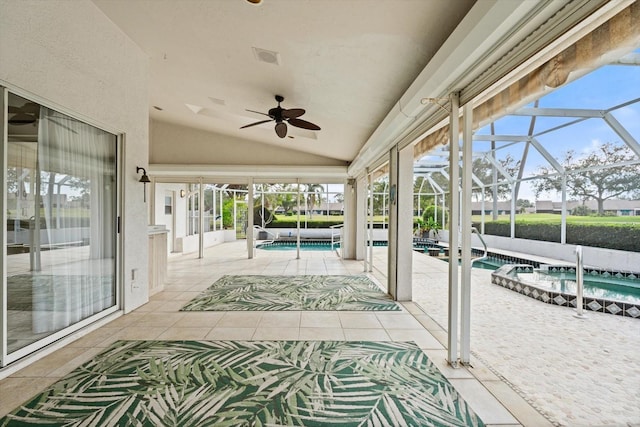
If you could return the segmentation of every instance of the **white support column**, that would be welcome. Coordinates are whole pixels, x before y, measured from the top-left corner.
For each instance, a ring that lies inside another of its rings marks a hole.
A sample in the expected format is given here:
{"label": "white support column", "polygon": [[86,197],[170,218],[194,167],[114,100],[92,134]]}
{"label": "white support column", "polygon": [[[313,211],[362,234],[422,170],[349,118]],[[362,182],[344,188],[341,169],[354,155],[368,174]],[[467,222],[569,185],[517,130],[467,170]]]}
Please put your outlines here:
{"label": "white support column", "polygon": [[344,226],[342,231],[341,256],[344,259],[356,259],[357,217],[357,185],[355,179],[348,179],[344,185]]}
{"label": "white support column", "polygon": [[459,287],[458,254],[459,232],[459,177],[460,173],[459,168],[459,93],[452,93],[450,103],[451,107],[449,133],[449,192],[450,196],[449,217],[450,221],[449,236],[449,253],[448,276],[449,281],[448,304],[448,363],[453,367],[458,367],[458,337],[459,315]]}
{"label": "white support column", "polygon": [[461,267],[462,272],[461,277],[461,320],[460,343],[460,360],[463,365],[470,365],[470,335],[471,295],[471,261],[472,255],[471,251],[472,215],[472,170],[473,166],[472,151],[472,107],[471,103],[467,103],[463,108],[463,143],[462,172],[461,241],[462,254]]}
{"label": "white support column", "polygon": [[254,244],[253,225],[254,221],[253,209],[254,201],[254,189],[253,178],[248,178],[248,185],[247,216],[246,237],[248,254],[248,258],[251,259],[254,257],[254,252],[253,248]]}
{"label": "white support column", "polygon": [[566,173],[562,175],[561,191],[562,195],[561,218],[561,244],[566,244],[566,230],[567,208],[567,201],[566,196],[567,184],[567,180]]}
{"label": "white support column", "polygon": [[389,180],[388,185],[389,203],[388,240],[387,267],[387,292],[397,301],[397,272],[399,268],[398,263],[398,229],[397,210],[398,178],[398,171],[399,163],[397,146],[393,146],[389,152]]}
{"label": "white support column", "polygon": [[515,182],[511,181],[510,183],[512,192],[511,190],[510,219],[510,238],[513,239],[515,238],[515,223],[516,217],[515,219],[516,211],[516,191]]}
{"label": "white support column", "polygon": [[368,249],[368,273],[373,271],[373,210],[374,205],[373,200],[374,196],[373,191],[373,176],[367,168],[368,184],[369,204],[368,225],[367,229]]}
{"label": "white support column", "polygon": [[367,176],[359,176],[356,182],[356,214],[357,212],[356,221],[356,260],[363,260],[365,270],[366,272],[366,251],[368,215],[367,214]]}
{"label": "white support column", "polygon": [[390,152],[389,181],[390,186],[389,209],[389,221],[388,282],[389,292],[396,301],[411,301],[412,294],[413,218],[413,145],[399,151],[395,147]]}
{"label": "white support column", "polygon": [[214,186],[212,186],[211,193],[211,205],[213,220],[213,230],[211,231],[216,231],[218,227],[216,225],[217,208],[216,203],[216,195],[217,191],[215,190],[218,189]]}
{"label": "white support column", "polygon": [[199,258],[204,258],[204,187],[203,180],[201,177],[199,180],[199,197],[198,210],[199,230],[199,234],[198,238],[199,244]]}
{"label": "white support column", "polygon": [[[300,211],[301,207],[300,202],[300,183],[298,178],[297,180],[297,213],[296,246],[296,259],[300,259]],[[308,211],[306,208],[305,213],[305,223]],[[305,207],[306,205],[306,197],[305,199]]]}

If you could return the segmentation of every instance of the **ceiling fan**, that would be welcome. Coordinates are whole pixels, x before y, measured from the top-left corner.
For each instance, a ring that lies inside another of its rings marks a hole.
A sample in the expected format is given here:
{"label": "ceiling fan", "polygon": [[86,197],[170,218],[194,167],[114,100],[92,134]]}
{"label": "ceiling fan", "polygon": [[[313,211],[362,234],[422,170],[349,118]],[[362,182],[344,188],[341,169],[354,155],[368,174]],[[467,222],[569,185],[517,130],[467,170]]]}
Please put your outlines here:
{"label": "ceiling fan", "polygon": [[288,109],[283,109],[279,104],[284,101],[284,97],[280,95],[275,95],[275,99],[278,103],[278,106],[269,110],[268,113],[264,113],[252,110],[245,110],[270,117],[268,120],[264,120],[243,126],[239,129],[242,129],[258,125],[272,121],[275,121],[275,131],[279,138],[284,138],[287,134],[287,127],[286,123],[299,128],[317,131],[322,129],[315,124],[298,118],[304,114],[305,114],[305,110],[300,108]]}
{"label": "ceiling fan", "polygon": [[[39,119],[40,109],[40,105],[34,102],[25,102],[21,107],[13,105],[8,105],[8,112],[13,116],[8,119],[9,125],[22,126],[36,123]],[[75,121],[79,121],[68,116],[62,117],[57,117],[51,109],[47,115],[47,119],[51,122],[68,130],[73,133],[77,134],[77,132],[59,121],[54,119],[63,119]]]}

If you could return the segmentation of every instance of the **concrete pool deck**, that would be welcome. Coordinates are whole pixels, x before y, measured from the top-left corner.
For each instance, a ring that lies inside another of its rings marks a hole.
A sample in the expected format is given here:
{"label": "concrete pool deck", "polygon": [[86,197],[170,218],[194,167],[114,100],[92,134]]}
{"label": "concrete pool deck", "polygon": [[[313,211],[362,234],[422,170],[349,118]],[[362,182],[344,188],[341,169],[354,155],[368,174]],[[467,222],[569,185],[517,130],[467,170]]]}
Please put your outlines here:
{"label": "concrete pool deck", "polygon": [[[485,366],[504,381],[533,407],[556,426],[640,426],[640,319],[588,312],[585,319],[575,318],[573,309],[545,304],[491,283],[491,270],[472,269],[471,318],[471,339],[472,361]],[[448,285],[448,264],[425,254],[413,253],[413,300],[435,322],[430,333],[446,337]],[[386,282],[386,248],[374,248],[375,277]]]}

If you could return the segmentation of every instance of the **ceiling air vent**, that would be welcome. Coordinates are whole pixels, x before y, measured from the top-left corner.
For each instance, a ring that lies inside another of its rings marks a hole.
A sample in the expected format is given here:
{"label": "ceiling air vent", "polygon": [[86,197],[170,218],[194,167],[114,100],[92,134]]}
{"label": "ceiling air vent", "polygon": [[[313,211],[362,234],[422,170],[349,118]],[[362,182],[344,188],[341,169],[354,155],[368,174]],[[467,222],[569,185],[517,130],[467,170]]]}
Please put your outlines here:
{"label": "ceiling air vent", "polygon": [[259,48],[253,47],[253,51],[256,58],[259,62],[263,62],[271,64],[280,65],[280,54],[277,52]]}

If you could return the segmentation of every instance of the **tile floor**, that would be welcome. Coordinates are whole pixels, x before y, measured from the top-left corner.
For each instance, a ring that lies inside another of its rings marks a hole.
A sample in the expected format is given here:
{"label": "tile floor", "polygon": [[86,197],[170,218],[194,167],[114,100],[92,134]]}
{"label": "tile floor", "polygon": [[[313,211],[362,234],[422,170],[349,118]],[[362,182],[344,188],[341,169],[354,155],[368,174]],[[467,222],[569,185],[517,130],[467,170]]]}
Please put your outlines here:
{"label": "tile floor", "polygon": [[[414,303],[404,303],[402,312],[179,312],[180,307],[224,274],[363,274],[363,264],[357,261],[343,261],[331,252],[301,252],[301,259],[296,260],[293,252],[258,252],[254,259],[247,259],[245,242],[235,242],[208,249],[203,259],[197,259],[196,255],[171,256],[168,269],[168,280],[163,291],[153,296],[148,303],[129,314],[120,316],[5,378],[0,381],[0,417],[98,353],[111,343],[120,339],[126,339],[287,340],[370,340],[415,341],[425,352],[487,425],[511,426],[520,425],[541,427],[552,425],[488,368],[478,361],[472,369],[449,367],[446,362],[446,334],[439,324]],[[376,281],[379,273],[369,276]]]}

